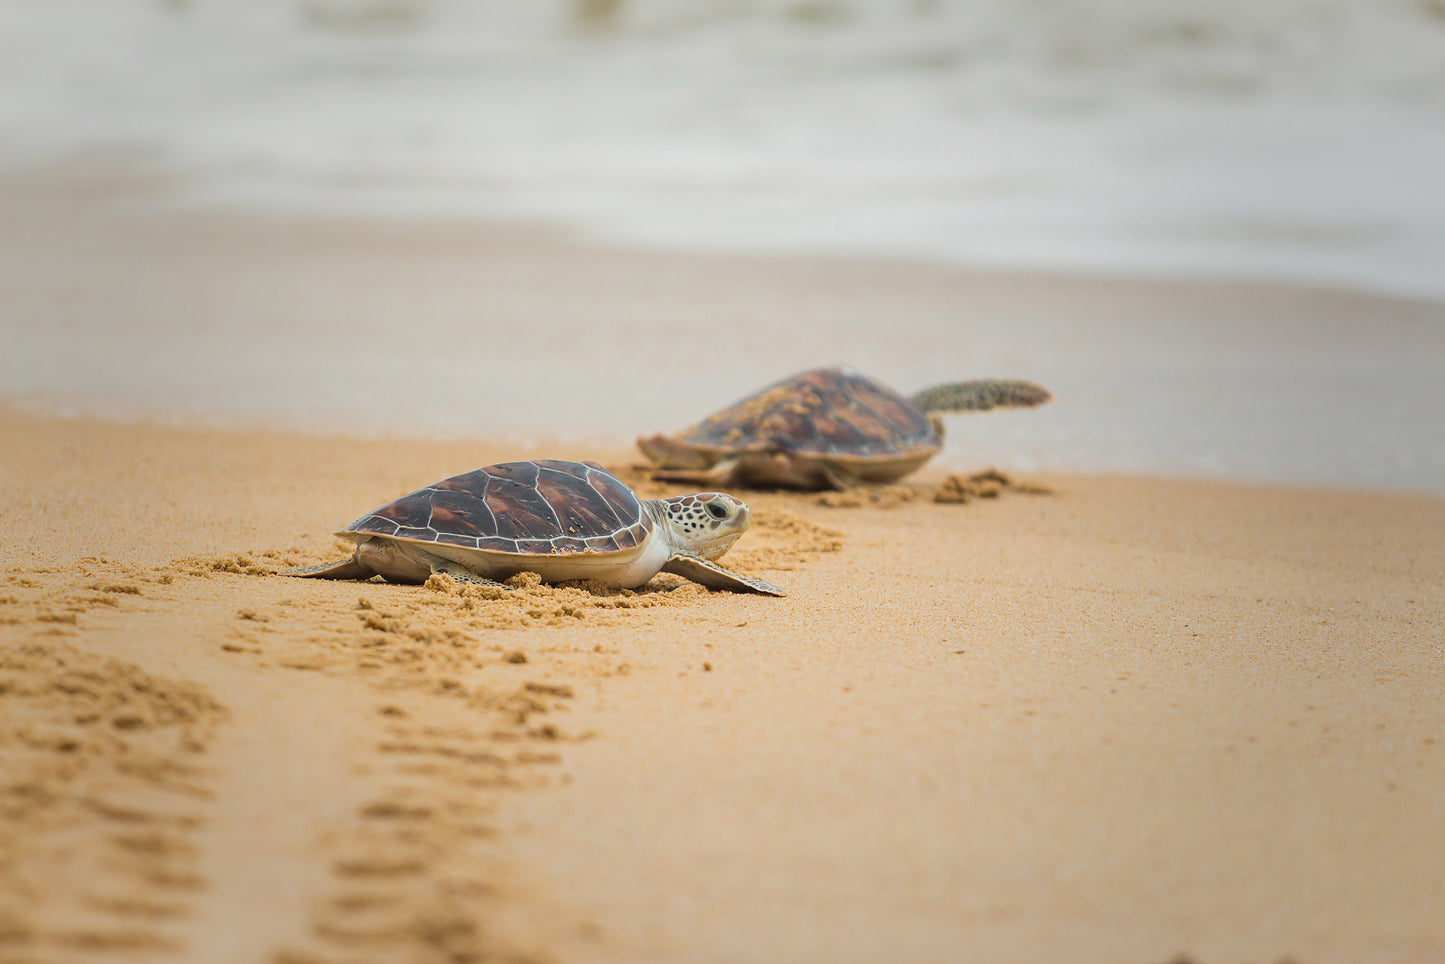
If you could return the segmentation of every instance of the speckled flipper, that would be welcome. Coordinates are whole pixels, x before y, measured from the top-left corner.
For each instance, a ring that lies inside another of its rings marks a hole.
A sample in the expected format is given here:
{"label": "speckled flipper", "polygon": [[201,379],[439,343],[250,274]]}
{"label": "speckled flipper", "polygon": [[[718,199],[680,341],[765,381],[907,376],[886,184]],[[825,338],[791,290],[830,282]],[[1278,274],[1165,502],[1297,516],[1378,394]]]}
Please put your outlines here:
{"label": "speckled flipper", "polygon": [[662,567],[662,571],[679,575],[712,589],[726,589],[739,592],[753,592],[774,596],[785,596],[786,592],[779,587],[761,580],[731,572],[693,553],[677,553]]}
{"label": "speckled flipper", "polygon": [[306,578],[349,579],[365,580],[375,575],[373,571],[360,563],[354,555],[338,562],[292,568],[278,571],[278,575]]}
{"label": "speckled flipper", "polygon": [[479,575],[453,562],[448,561],[433,563],[432,568],[433,573],[445,574],[457,582],[468,585],[477,585],[490,586],[511,591],[513,587]]}
{"label": "speckled flipper", "polygon": [[998,379],[981,379],[938,385],[917,392],[908,400],[923,413],[985,411],[995,408],[1035,407],[1051,400],[1052,396],[1047,390],[1036,384],[1027,381]]}

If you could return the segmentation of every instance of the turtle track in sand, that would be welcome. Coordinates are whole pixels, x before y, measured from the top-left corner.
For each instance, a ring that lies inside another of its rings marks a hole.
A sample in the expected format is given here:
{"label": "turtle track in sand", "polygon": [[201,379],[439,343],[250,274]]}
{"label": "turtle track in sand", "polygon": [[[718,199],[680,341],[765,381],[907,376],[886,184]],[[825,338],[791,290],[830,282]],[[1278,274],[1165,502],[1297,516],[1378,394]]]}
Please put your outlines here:
{"label": "turtle track in sand", "polygon": [[[93,559],[73,570],[13,570],[3,576],[0,679],[9,711],[0,716],[3,887],[0,897],[0,956],[38,962],[104,960],[117,953],[184,959],[204,945],[215,962],[274,961],[541,959],[483,928],[494,902],[506,899],[508,873],[489,856],[490,815],[500,794],[539,784],[569,739],[548,717],[571,699],[569,685],[545,681],[518,648],[457,646],[458,633],[430,630],[407,606],[373,607],[350,595],[342,606],[292,607],[293,580],[248,578],[223,559],[206,568],[191,560],[146,571]],[[395,590],[451,609],[465,601],[444,591],[375,586]],[[467,674],[486,664],[500,668],[505,678],[480,684]],[[183,650],[154,648],[152,639],[189,638]],[[247,609],[235,608],[237,581],[246,581]],[[167,676],[142,671],[137,663],[163,666]],[[328,718],[340,706],[347,720]]]}
{"label": "turtle track in sand", "polygon": [[[180,960],[204,945],[216,962],[268,960],[304,964],[362,960],[454,961],[501,957],[517,961],[546,959],[489,927],[505,910],[519,875],[494,857],[492,814],[509,793],[548,785],[569,748],[593,736],[569,731],[565,716],[576,686],[638,670],[591,629],[651,622],[659,607],[696,607],[718,594],[664,574],[640,592],[585,585],[548,586],[523,573],[510,591],[460,585],[442,576],[424,587],[312,582],[270,576],[304,550],[185,557],[150,568],[93,556],[66,567],[15,568],[0,575],[0,632],[7,652],[27,653],[27,687],[67,695],[56,709],[74,719],[85,696],[65,682],[71,665],[122,694],[107,698],[119,707],[127,685],[161,702],[200,707],[167,727],[144,773],[187,774],[188,783],[161,816],[174,817],[165,837],[115,843],[146,858],[112,889],[129,897],[103,904],[77,881],[100,881],[85,860],[104,860],[115,816],[76,789],[75,818],[62,828],[9,813],[4,828],[25,843],[14,859],[45,865],[47,877],[28,889],[41,896],[57,926],[40,930],[23,886],[6,895],[0,939],[35,961],[86,961],[122,951]],[[767,568],[790,568],[837,546],[836,534],[777,510],[763,511],[753,561]],[[85,718],[108,739],[90,741],[93,772],[124,772],[141,726],[116,712]],[[64,741],[32,739],[28,749],[53,768],[69,752]],[[18,730],[35,732],[36,706],[12,709]],[[170,720],[139,703],[136,718]],[[159,880],[151,894],[134,881]],[[102,841],[75,851],[76,838]]]}
{"label": "turtle track in sand", "polygon": [[[77,963],[121,953],[155,953],[181,948],[175,924],[192,913],[204,881],[199,871],[198,836],[215,789],[206,751],[226,714],[202,687],[150,675],[134,665],[78,649],[43,629],[29,640],[0,645],[0,844],[0,958]],[[11,593],[6,611],[16,608],[17,598]]]}
{"label": "turtle track in sand", "polygon": [[[588,933],[588,921],[548,920],[546,928],[526,927],[527,870],[502,864],[497,812],[518,812],[517,794],[566,780],[567,760],[594,736],[569,726],[569,706],[604,698],[607,678],[651,671],[648,645],[614,646],[608,627],[627,633],[672,625],[680,608],[706,625],[772,602],[709,591],[667,574],[635,593],[585,585],[545,586],[523,574],[508,593],[436,579],[427,587],[315,582],[271,577],[275,568],[333,556],[324,525],[387,491],[478,455],[474,449],[186,432],[0,413],[17,434],[19,456],[2,478],[16,496],[0,513],[9,533],[0,560],[0,652],[25,659],[0,673],[9,689],[0,704],[4,786],[45,784],[50,812],[8,806],[0,822],[7,871],[0,888],[0,959],[84,964],[102,959],[193,960],[203,947],[207,962],[538,960],[537,933]],[[837,535],[793,515],[786,500],[763,496],[740,561],[763,569],[798,567],[837,545]],[[134,703],[142,712],[88,716],[88,695],[65,681],[89,673],[105,706]],[[122,822],[133,817],[165,826],[147,837]],[[54,718],[79,732],[43,739]]]}

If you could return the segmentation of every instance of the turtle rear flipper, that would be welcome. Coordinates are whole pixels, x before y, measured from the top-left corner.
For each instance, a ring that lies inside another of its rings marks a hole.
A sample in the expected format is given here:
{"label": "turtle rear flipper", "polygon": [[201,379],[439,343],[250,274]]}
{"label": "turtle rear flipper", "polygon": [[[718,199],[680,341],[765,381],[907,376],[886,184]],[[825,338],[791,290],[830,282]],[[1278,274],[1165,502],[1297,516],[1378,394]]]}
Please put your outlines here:
{"label": "turtle rear flipper", "polygon": [[1034,407],[1052,400],[1052,394],[1035,383],[1019,380],[997,379],[981,379],[937,385],[920,391],[908,400],[923,413],[985,411],[997,408],[1019,408]]}
{"label": "turtle rear flipper", "polygon": [[675,553],[662,568],[662,571],[679,575],[712,589],[726,589],[738,592],[752,592],[779,597],[787,595],[783,589],[767,582],[729,571],[698,555],[691,553]]}
{"label": "turtle rear flipper", "polygon": [[834,464],[822,463],[819,470],[828,483],[837,491],[844,491],[862,484],[858,476],[840,464]]}
{"label": "turtle rear flipper", "polygon": [[277,571],[279,575],[308,578],[343,579],[368,579],[377,574],[373,570],[359,562],[354,553],[351,557],[332,563],[299,567]]}

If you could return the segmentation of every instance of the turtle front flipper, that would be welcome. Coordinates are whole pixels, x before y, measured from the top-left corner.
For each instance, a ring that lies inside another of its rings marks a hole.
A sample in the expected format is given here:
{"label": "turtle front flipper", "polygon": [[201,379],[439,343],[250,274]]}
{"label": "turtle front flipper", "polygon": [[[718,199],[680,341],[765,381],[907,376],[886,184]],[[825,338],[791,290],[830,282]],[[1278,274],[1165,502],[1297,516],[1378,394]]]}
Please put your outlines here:
{"label": "turtle front flipper", "polygon": [[661,571],[679,575],[712,589],[725,589],[738,592],[752,592],[779,597],[787,595],[784,590],[768,582],[734,573],[694,553],[677,552],[664,564]]}
{"label": "turtle front flipper", "polygon": [[909,401],[923,413],[985,411],[997,408],[1020,408],[1035,407],[1051,400],[1052,394],[1035,383],[1019,380],[997,379],[981,379],[937,385],[923,390],[911,396]]}
{"label": "turtle front flipper", "polygon": [[713,464],[717,457],[703,449],[683,441],[674,436],[658,434],[648,437],[639,437],[636,441],[638,448],[649,460],[662,469],[707,471]]}
{"label": "turtle front flipper", "polygon": [[377,575],[374,571],[360,562],[355,553],[352,556],[338,562],[292,568],[278,571],[278,575],[306,578],[347,579],[365,580]]}
{"label": "turtle front flipper", "polygon": [[709,468],[679,468],[663,466],[653,471],[651,478],[657,481],[684,482],[721,487],[737,483],[735,474],[739,466],[739,460],[735,458],[721,461]]}

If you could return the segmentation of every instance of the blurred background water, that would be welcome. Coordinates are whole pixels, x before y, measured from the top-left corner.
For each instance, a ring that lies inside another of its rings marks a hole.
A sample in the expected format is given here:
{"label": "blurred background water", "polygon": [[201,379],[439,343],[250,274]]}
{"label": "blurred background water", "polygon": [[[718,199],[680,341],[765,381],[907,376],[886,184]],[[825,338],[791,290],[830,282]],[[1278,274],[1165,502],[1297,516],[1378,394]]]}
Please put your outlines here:
{"label": "blurred background water", "polygon": [[231,205],[546,219],[609,239],[713,249],[839,252],[1084,271],[1302,280],[1445,298],[1445,0],[374,0],[0,0],[0,170],[106,156],[181,177],[192,200]]}
{"label": "blurred background water", "polygon": [[[627,442],[635,433],[678,427],[778,376],[817,364],[850,360],[906,391],[959,376],[1031,376],[1061,398],[1041,411],[968,420],[949,455],[1026,468],[1179,473],[1277,481],[1445,489],[1445,0],[0,0],[0,177],[79,169],[151,174],[168,188],[149,203],[201,209],[549,223],[593,239],[679,250],[870,257],[1110,277],[1280,281],[1419,299],[1386,325],[1364,299],[1322,302],[1319,337],[1268,297],[1224,311],[1202,293],[1157,298],[1158,325],[1110,318],[1110,293],[1095,290],[1088,305],[1001,295],[988,305],[898,299],[842,285],[790,322],[796,304],[761,290],[699,300],[706,279],[672,300],[652,298],[654,278],[557,316],[546,299],[477,305],[446,289],[478,268],[438,254],[436,279],[412,264],[392,289],[338,318],[328,299],[337,279],[257,258],[224,284],[149,278],[78,301],[76,279],[113,247],[69,245],[75,263],[0,258],[0,282],[43,292],[26,318],[0,307],[0,390],[57,407],[110,413],[254,417],[314,429]],[[772,336],[739,346],[724,338],[662,350],[679,303],[695,328],[725,335],[743,311]],[[578,314],[620,337],[576,336]],[[441,338],[397,338],[421,320]],[[544,340],[578,356],[538,355]],[[157,318],[133,330],[113,318]]]}

